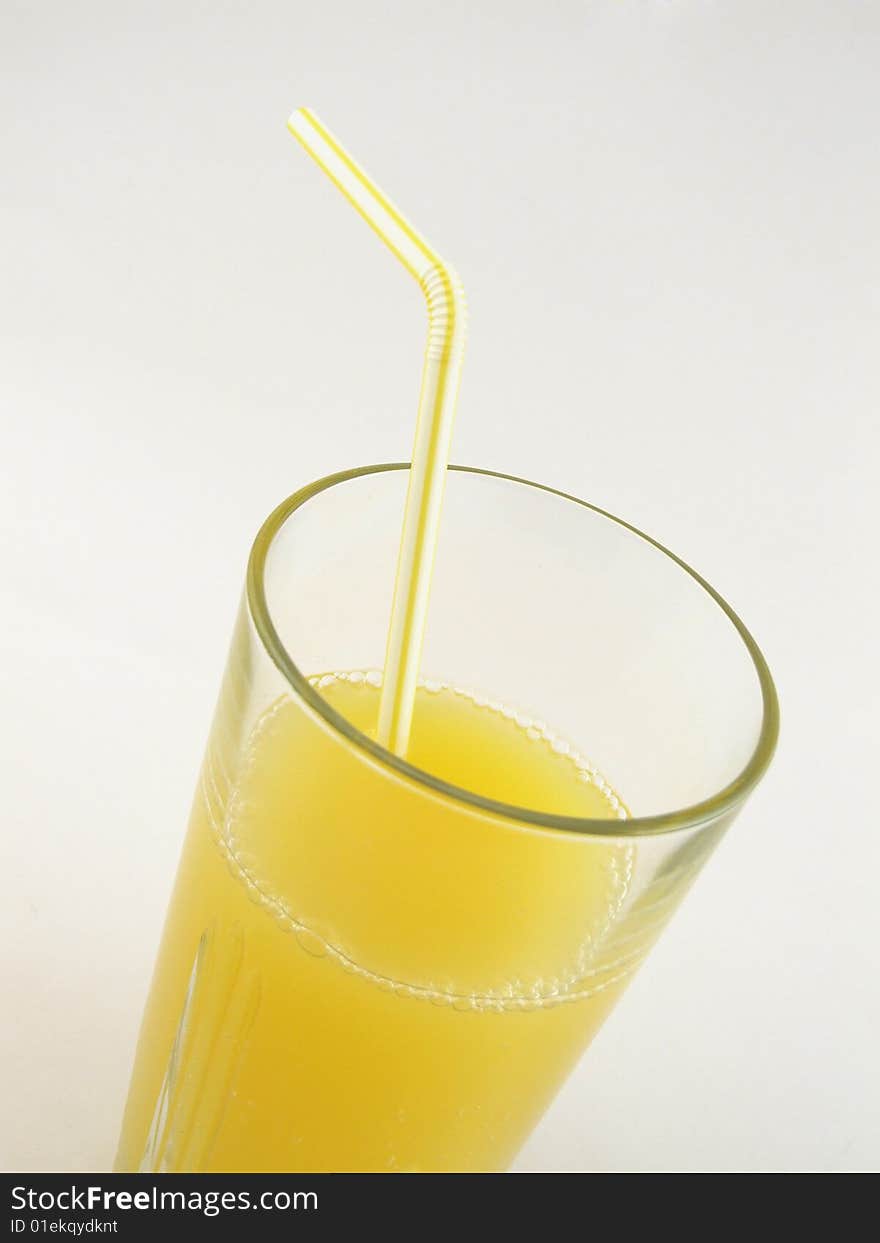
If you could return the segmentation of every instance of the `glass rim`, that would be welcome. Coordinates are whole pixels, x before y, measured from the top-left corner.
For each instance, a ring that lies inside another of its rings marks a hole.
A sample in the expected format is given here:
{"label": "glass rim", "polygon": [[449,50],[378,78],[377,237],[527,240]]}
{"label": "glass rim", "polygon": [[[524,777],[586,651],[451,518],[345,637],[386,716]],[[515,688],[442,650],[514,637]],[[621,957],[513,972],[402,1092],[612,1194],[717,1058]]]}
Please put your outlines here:
{"label": "glass rim", "polygon": [[449,471],[496,479],[543,492],[580,506],[618,525],[655,548],[683,570],[713,599],[732,623],[749,654],[758,679],[762,700],[762,719],[757,741],[745,766],[735,778],[710,797],[685,807],[647,816],[631,816],[624,820],[585,818],[551,814],[494,800],[443,780],[397,756],[351,724],[321,696],[287,651],[274,625],[265,592],[264,572],[267,555],[274,539],[286,521],[309,500],[335,486],[365,476],[411,469],[409,461],[362,466],[331,474],[302,487],[279,504],[263,523],[252,545],[247,568],[246,593],[250,614],[260,639],[272,662],[292,688],[335,732],[381,766],[451,800],[517,825],[594,837],[624,838],[666,834],[699,827],[735,809],[747,798],[765,772],[775,751],[779,726],[778,699],[770,671],[758,645],[732,607],[704,578],[666,547],[631,524],[605,510],[568,493],[513,475],[465,465],[449,465]]}

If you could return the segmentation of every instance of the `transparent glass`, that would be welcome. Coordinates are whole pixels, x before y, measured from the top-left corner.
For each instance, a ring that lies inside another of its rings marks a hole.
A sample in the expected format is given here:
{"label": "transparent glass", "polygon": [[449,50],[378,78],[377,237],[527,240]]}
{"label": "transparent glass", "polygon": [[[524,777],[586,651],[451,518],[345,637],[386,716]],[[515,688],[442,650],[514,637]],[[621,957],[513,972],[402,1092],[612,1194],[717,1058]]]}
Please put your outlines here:
{"label": "transparent glass", "polygon": [[624,522],[576,499],[526,481],[466,468],[450,468],[422,669],[427,694],[463,697],[499,723],[510,722],[608,796],[600,819],[499,802],[476,788],[459,788],[387,752],[338,711],[340,690],[360,694],[379,681],[408,472],[406,464],[370,467],[330,477],[297,492],[270,516],[258,537],[142,1027],[117,1159],[119,1170],[204,1171],[504,1170],[613,1006],[769,762],[777,736],[778,709],[769,671],[751,636],[716,592],[674,555]]}

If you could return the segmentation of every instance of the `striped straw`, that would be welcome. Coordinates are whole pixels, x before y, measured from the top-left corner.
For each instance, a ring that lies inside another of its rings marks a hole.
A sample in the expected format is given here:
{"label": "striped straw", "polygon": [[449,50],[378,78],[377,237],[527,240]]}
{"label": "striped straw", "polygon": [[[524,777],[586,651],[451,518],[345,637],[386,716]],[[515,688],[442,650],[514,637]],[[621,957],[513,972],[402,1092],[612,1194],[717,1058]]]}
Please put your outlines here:
{"label": "striped straw", "polygon": [[420,285],[427,303],[428,327],[415,436],[386,650],[377,734],[379,743],[404,757],[409,739],[427,612],[462,361],[466,327],[465,297],[457,276],[309,109],[299,109],[289,118],[288,127],[310,155]]}

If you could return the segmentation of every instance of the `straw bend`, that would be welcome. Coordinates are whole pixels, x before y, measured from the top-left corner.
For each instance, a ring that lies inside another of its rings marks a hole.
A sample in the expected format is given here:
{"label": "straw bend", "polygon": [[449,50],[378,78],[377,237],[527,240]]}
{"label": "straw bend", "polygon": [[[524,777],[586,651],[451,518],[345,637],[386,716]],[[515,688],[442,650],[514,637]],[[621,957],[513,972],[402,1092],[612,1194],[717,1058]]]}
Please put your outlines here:
{"label": "straw bend", "polygon": [[466,301],[463,287],[455,271],[443,262],[432,265],[418,281],[425,296],[428,315],[428,337],[426,347],[426,356],[439,360],[450,356],[454,349],[463,347],[466,329]]}

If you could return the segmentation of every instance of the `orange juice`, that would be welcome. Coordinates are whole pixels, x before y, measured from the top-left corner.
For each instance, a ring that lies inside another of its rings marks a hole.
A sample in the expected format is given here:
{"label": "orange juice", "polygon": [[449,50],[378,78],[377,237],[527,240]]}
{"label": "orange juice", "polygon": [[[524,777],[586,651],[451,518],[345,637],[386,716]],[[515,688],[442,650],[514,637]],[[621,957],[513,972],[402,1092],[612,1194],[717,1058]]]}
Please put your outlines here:
{"label": "orange juice", "polygon": [[[383,770],[293,697],[284,696],[237,740],[220,712],[196,800],[143,1025],[118,1157],[118,1169],[177,1171],[319,1171],[498,1170],[506,1167],[616,999],[636,959],[614,940],[615,919],[627,900],[633,847],[516,825],[460,804],[443,791],[412,790],[413,780]],[[626,807],[587,762],[541,724],[460,689],[424,682],[417,692],[408,762],[459,787],[516,806],[580,817],[625,819]],[[366,734],[376,729],[379,675],[353,672],[312,679],[329,704]]]}

